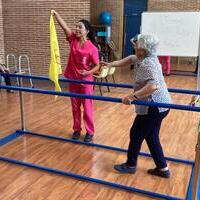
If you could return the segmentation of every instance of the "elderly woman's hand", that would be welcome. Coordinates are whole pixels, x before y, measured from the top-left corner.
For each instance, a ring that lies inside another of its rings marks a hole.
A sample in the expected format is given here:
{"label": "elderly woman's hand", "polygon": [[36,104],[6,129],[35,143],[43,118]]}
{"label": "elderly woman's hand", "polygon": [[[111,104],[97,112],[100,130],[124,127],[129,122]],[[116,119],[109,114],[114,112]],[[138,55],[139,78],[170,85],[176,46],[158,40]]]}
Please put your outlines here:
{"label": "elderly woman's hand", "polygon": [[110,64],[109,63],[104,61],[100,61],[100,65],[102,66],[106,66]]}
{"label": "elderly woman's hand", "polygon": [[103,67],[111,68],[112,66],[112,62],[110,63],[104,61],[100,61],[100,66]]}
{"label": "elderly woman's hand", "polygon": [[122,99],[122,103],[126,105],[131,105],[131,102],[135,100],[136,100],[136,99],[132,93],[131,95],[129,95],[127,96]]}

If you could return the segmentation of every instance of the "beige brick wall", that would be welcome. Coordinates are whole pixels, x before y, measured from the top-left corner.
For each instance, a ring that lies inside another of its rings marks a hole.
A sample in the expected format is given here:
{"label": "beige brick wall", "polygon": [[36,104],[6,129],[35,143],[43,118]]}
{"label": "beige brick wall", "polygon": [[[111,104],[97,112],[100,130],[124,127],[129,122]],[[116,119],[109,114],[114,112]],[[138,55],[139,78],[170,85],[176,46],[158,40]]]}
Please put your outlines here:
{"label": "beige brick wall", "polygon": [[91,0],[91,20],[93,24],[98,24],[98,17],[101,12],[105,11],[109,11],[112,15],[113,20],[112,23],[112,39],[117,46],[120,51],[122,50],[123,36],[123,10],[124,0]]}
{"label": "beige brick wall", "polygon": [[149,0],[148,7],[149,10],[152,11],[199,11],[200,9],[200,0]]}
{"label": "beige brick wall", "polygon": [[4,63],[4,41],[3,26],[3,22],[2,7],[2,0],[0,0],[0,63]]}
{"label": "beige brick wall", "polygon": [[[15,53],[16,55],[23,54],[28,54],[30,58],[33,74],[46,75],[48,70],[49,62],[49,24],[50,10],[54,9],[59,12],[64,19],[70,27],[74,27],[74,23],[83,18],[86,19],[90,19],[90,0],[1,0],[3,3],[4,27],[4,35],[5,53]],[[65,39],[65,36],[60,28],[57,24],[58,35],[61,53],[62,67],[65,68],[67,60],[67,56],[69,52],[69,47]]]}
{"label": "beige brick wall", "polygon": [[[71,28],[77,20],[82,18],[89,19],[91,13],[91,21],[96,24],[98,21],[97,17],[101,12],[106,10],[112,13],[113,17],[112,32],[112,37],[118,48],[122,49],[123,33],[123,6],[124,0],[0,0],[0,62],[4,57],[4,49],[6,54],[13,53],[17,55],[22,54],[28,54],[31,60],[32,68],[34,74],[47,75],[49,60],[49,14],[51,9],[57,10],[63,17]],[[182,10],[195,11],[200,10],[200,0],[149,0],[148,10],[153,11],[184,11]],[[67,60],[67,56],[69,52],[69,48],[67,44],[63,33],[59,26],[57,26],[61,52],[62,64],[63,68],[65,67]],[[3,20],[2,17],[2,12],[3,14]]]}

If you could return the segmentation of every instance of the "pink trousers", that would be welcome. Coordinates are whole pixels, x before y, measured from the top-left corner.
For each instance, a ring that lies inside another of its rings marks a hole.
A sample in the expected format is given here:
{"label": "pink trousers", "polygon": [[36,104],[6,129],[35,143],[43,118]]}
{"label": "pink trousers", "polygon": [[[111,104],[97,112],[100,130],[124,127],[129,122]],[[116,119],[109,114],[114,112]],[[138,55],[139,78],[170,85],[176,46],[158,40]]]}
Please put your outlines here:
{"label": "pink trousers", "polygon": [[[83,119],[85,127],[87,133],[93,135],[94,133],[94,122],[93,105],[93,101],[89,99],[84,99],[71,97],[72,112],[73,116],[73,130],[75,131],[79,131],[79,133],[82,129],[81,123],[82,119],[82,115],[81,106],[82,104],[83,110]],[[93,85],[79,84],[69,84],[69,91],[73,93],[85,94],[89,95],[93,95]]]}
{"label": "pink trousers", "polygon": [[169,56],[159,56],[159,60],[162,67],[163,73],[167,75],[170,75],[171,67],[171,57]]}

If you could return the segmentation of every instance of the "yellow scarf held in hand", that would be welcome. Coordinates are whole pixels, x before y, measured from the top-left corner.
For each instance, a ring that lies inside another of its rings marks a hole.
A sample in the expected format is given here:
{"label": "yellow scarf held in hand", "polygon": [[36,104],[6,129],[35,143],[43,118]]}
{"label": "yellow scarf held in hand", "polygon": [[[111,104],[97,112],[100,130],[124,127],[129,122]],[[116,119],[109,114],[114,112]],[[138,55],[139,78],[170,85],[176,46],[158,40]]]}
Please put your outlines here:
{"label": "yellow scarf held in hand", "polygon": [[54,82],[55,86],[55,91],[61,91],[61,89],[59,83],[59,74],[62,74],[62,72],[60,58],[60,54],[59,47],[58,43],[56,30],[53,17],[51,14],[50,21],[50,49],[51,57],[49,71],[49,79]]}

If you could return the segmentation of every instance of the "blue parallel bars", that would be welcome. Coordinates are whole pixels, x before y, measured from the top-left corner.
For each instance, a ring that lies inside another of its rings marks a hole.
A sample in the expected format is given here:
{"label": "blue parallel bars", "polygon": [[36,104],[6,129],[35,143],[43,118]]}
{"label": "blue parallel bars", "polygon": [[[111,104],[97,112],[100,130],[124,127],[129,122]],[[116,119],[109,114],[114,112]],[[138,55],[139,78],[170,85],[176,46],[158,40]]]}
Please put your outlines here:
{"label": "blue parallel bars", "polygon": [[[55,92],[50,90],[34,89],[26,87],[5,86],[0,86],[0,88],[5,89],[9,89],[27,92],[35,93],[48,94],[53,95],[64,96],[82,98],[86,98],[96,100],[111,102],[121,103],[123,99],[118,98],[108,97],[104,97],[87,95],[71,93],[67,92]],[[198,112],[200,111],[200,107],[196,107],[190,106],[171,104],[167,104],[151,102],[141,101],[140,100],[132,102],[132,104],[143,105],[154,106],[168,108],[181,110],[185,110]],[[68,80],[64,79],[63,81],[66,82],[70,82],[80,84],[78,83],[92,84],[101,85],[105,85],[103,84],[114,87],[132,88],[132,85],[124,84],[103,83],[99,84],[100,83],[89,82],[85,83],[85,81]],[[199,95],[200,93],[199,91],[186,90],[174,89],[169,89],[170,92],[175,92],[177,93]],[[23,78],[33,78],[33,76],[30,76],[22,77],[26,75],[17,75],[17,77],[21,76],[22,79]],[[173,197],[169,197],[165,196],[164,199],[178,199],[180,198]],[[11,159],[10,161],[8,158],[7,162],[10,162],[17,164],[21,163],[17,163]],[[49,80],[49,79],[45,77],[41,77],[38,79],[43,80]],[[32,167],[28,165],[32,163],[27,163],[29,164],[25,166]],[[149,194],[145,194],[145,192],[141,192],[146,195],[148,195]],[[35,77],[36,80],[39,77]],[[8,141],[9,143],[9,137],[8,139],[7,143]],[[14,137],[17,135],[13,135]],[[0,160],[2,160],[1,156]],[[37,168],[41,170],[43,169]]]}
{"label": "blue parallel bars", "polygon": [[[120,98],[108,97],[101,96],[97,96],[81,94],[66,92],[56,92],[51,90],[47,90],[32,88],[26,87],[10,86],[6,86],[0,85],[0,88],[3,89],[8,89],[26,92],[33,93],[38,93],[45,94],[62,96],[71,97],[84,98],[102,101],[110,102],[121,103],[122,101],[122,99]],[[143,101],[141,100],[136,100],[138,101],[133,101],[132,104],[140,105],[144,105],[156,107],[160,107],[173,109],[180,110],[185,110],[189,111],[200,112],[200,107],[189,106],[184,105],[172,104],[160,103]]]}
{"label": "blue parallel bars", "polygon": [[[132,84],[116,83],[118,84],[103,82],[83,81],[77,80],[62,78],[60,78],[59,81],[62,82],[72,83],[79,84],[89,84],[96,85],[107,86],[114,87],[127,88],[132,89],[133,87],[133,85]],[[200,91],[195,90],[179,89],[172,88],[168,88],[168,91],[172,93],[187,94],[196,95],[200,95]],[[29,75],[13,74],[6,74],[7,76],[14,77],[32,79],[39,80],[43,80],[50,81],[48,77],[44,76],[33,76]],[[2,74],[1,72],[0,75]]]}

